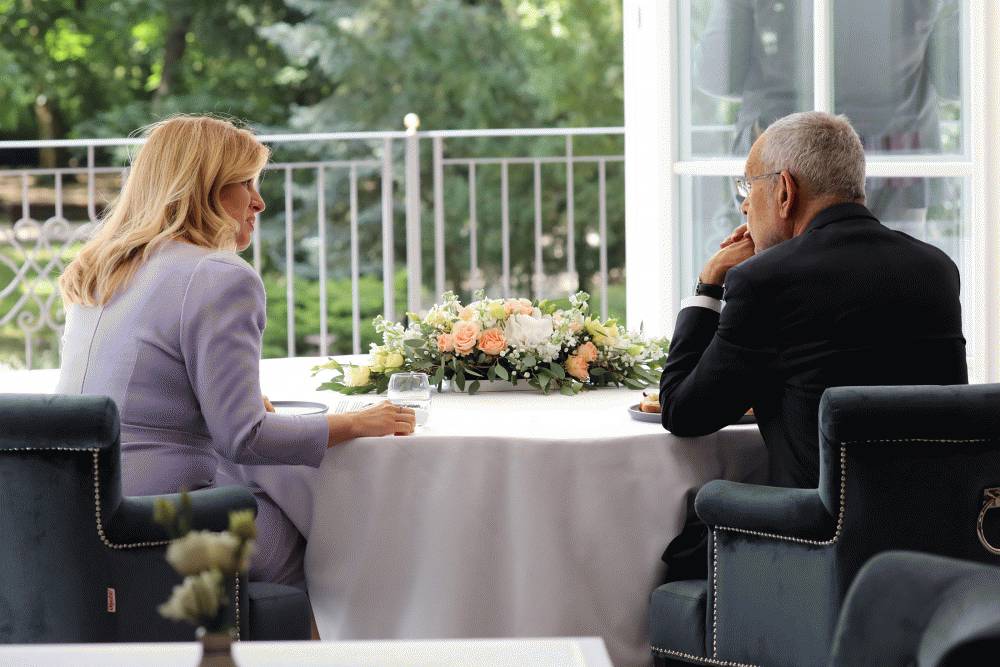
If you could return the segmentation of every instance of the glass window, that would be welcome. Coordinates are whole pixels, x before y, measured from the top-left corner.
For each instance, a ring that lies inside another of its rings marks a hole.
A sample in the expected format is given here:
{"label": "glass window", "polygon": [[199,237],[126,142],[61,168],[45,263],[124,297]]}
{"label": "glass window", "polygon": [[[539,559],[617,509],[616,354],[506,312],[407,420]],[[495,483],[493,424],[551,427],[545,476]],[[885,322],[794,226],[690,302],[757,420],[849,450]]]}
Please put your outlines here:
{"label": "glass window", "polygon": [[859,133],[869,153],[907,154],[961,153],[962,149],[961,122],[961,71],[960,28],[961,8],[958,0],[888,0],[881,2],[866,0],[837,0],[834,4],[834,104],[836,112],[846,114]]}
{"label": "glass window", "polygon": [[967,259],[967,246],[970,236],[963,217],[964,178],[900,178],[868,178],[866,184],[867,205],[885,225],[933,245],[945,252],[961,270]]}
{"label": "glass window", "polygon": [[745,156],[756,137],[773,121],[790,113],[813,108],[812,20],[811,1],[791,0],[770,1],[732,0],[683,0],[680,4],[680,26],[690,25],[687,42],[681,44],[680,96],[681,150],[682,160],[694,156]]}
{"label": "glass window", "polygon": [[685,297],[690,295],[697,281],[698,275],[705,263],[719,248],[719,243],[745,220],[738,211],[734,185],[732,177],[708,176],[680,176],[682,206],[688,210],[680,216],[686,223],[679,226],[678,260],[681,268],[680,294]]}

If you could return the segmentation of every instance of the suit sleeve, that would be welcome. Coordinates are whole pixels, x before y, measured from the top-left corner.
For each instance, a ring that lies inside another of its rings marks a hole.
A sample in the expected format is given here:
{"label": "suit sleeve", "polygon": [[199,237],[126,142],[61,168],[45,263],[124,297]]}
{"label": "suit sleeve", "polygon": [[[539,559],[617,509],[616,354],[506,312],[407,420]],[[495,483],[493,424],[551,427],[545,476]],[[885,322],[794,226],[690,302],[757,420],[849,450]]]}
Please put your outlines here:
{"label": "suit sleeve", "polygon": [[263,330],[266,322],[264,289],[259,277],[250,267],[237,258],[209,256],[202,261],[194,272],[185,294],[181,315],[181,347],[190,383],[196,396],[217,453],[224,458],[239,464],[303,464],[315,467],[319,465],[326,450],[328,427],[325,415],[282,415],[265,412],[262,402],[259,375],[259,364]]}
{"label": "suit sleeve", "polygon": [[691,307],[680,309],[668,357],[660,381],[661,420],[664,427],[678,436],[698,436],[712,433],[735,421],[750,407],[775,358],[775,349],[772,337],[773,308],[763,299],[757,296],[750,280],[736,267],[729,271],[726,282],[725,306],[720,315],[708,308]]}

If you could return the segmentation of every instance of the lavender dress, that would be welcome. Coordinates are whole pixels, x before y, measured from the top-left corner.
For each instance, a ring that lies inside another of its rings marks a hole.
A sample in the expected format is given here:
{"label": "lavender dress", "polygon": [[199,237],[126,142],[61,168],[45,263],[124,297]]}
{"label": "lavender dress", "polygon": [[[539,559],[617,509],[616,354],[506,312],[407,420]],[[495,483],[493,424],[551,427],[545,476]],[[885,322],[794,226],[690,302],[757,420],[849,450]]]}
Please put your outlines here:
{"label": "lavender dress", "polygon": [[[259,379],[260,348],[265,321],[265,292],[256,271],[234,253],[211,250],[171,240],[140,267],[129,284],[102,307],[68,306],[58,393],[108,395],[116,402],[121,416],[123,490],[126,495],[173,493],[184,487],[192,490],[217,485],[218,457],[242,465],[303,464],[318,467],[326,450],[328,427],[325,415],[292,416],[264,412]],[[304,540],[288,518],[265,493],[253,488],[258,504],[258,550],[251,563],[251,579],[303,585]],[[220,484],[229,479],[219,474]]]}

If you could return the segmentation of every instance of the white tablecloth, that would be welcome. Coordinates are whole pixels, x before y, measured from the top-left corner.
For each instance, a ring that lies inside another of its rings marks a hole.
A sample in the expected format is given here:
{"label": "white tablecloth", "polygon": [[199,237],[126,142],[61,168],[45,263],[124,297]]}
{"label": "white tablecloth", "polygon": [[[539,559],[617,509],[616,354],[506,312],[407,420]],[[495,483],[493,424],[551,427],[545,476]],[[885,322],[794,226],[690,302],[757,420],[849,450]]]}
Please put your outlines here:
{"label": "white tablecloth", "polygon": [[[662,551],[683,525],[688,495],[712,478],[760,482],[766,474],[766,455],[756,426],[734,426],[705,438],[681,439],[664,432],[658,424],[634,421],[626,408],[639,400],[640,392],[606,389],[570,397],[518,392],[477,395],[434,394],[429,422],[410,437],[362,438],[331,449],[318,470],[304,467],[244,467],[246,477],[266,489],[308,539],[306,566],[309,591],[321,636],[325,639],[391,639],[597,635],[603,637],[615,665],[648,665],[647,621],[648,595],[663,577]],[[317,400],[334,406],[343,396],[314,390],[323,377],[311,378],[309,368],[320,360],[299,358],[262,361],[262,389],[273,400]],[[51,391],[56,375],[51,371],[0,375],[0,391]]]}

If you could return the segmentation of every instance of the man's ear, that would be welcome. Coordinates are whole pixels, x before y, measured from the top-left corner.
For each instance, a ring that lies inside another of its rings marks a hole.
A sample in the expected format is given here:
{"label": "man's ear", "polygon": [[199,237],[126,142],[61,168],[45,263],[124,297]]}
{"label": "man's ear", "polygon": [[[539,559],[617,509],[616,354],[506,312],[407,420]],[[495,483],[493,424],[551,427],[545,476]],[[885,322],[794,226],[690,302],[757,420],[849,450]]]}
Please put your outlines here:
{"label": "man's ear", "polygon": [[780,171],[778,187],[779,188],[778,197],[778,213],[781,218],[787,219],[791,217],[797,202],[797,185],[793,177],[787,170]]}

